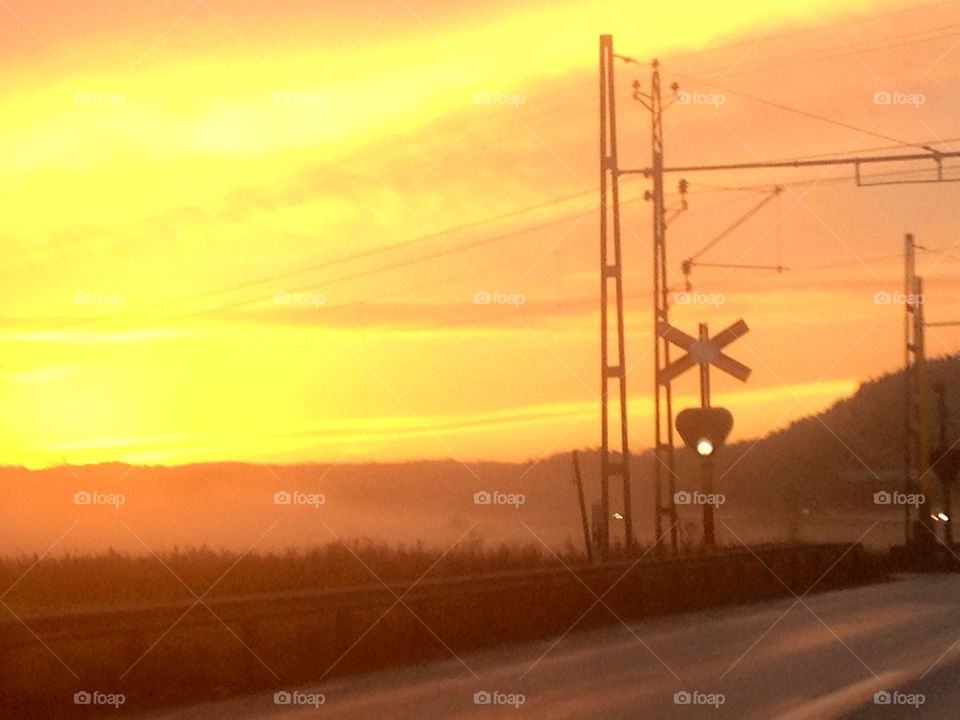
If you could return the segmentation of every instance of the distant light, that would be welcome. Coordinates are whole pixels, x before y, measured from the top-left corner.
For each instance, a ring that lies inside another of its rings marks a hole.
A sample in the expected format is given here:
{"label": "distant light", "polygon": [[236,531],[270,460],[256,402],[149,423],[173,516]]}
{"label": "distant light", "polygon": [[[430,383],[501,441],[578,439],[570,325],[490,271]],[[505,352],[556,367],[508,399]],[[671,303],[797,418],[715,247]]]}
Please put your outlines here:
{"label": "distant light", "polygon": [[614,512],[613,515],[614,518],[620,520],[622,520],[624,516],[620,513],[618,512]]}
{"label": "distant light", "polygon": [[943,522],[948,522],[949,520],[949,516],[942,512],[939,512],[938,515],[939,520]]}
{"label": "distant light", "polygon": [[699,455],[704,456],[708,456],[712,454],[714,450],[714,447],[711,441],[707,438],[702,438],[697,442],[696,449]]}

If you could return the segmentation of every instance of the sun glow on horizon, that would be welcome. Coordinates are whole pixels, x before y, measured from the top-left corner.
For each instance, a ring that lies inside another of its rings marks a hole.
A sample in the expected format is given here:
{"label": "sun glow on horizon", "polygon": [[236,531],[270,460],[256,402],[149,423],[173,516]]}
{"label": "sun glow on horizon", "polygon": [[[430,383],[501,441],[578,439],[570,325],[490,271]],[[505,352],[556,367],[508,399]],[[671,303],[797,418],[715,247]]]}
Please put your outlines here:
{"label": "sun glow on horizon", "polygon": [[[770,50],[763,37],[805,31],[817,52],[844,50],[821,23],[905,8],[903,2],[689,3],[679,24],[675,7],[634,4],[464,7],[438,3],[330,9],[284,0],[269,12],[253,2],[138,9],[123,16],[122,42],[103,43],[106,19],[81,3],[11,3],[0,38],[11,46],[0,103],[0,230],[7,249],[0,328],[0,452],[4,464],[43,467],[63,462],[319,461],[451,457],[516,460],[598,443],[598,385],[596,202],[596,44],[600,32],[614,33],[619,51],[684,69],[740,69]],[[859,378],[896,368],[900,350],[892,343],[848,356],[819,343],[838,322],[865,346],[901,321],[896,308],[877,308],[871,296],[898,281],[896,260],[855,286],[834,285],[836,274],[813,275],[807,289],[773,285],[767,276],[705,277],[728,295],[722,306],[675,311],[684,328],[708,318],[712,329],[744,316],[753,328],[744,348],[730,351],[756,370],[747,387],[718,380],[717,390],[739,414],[734,438],[757,437],[853,391]],[[624,181],[628,307],[631,421],[639,443],[650,440],[648,217],[643,179]],[[852,224],[841,243],[799,207],[776,240],[785,264],[814,265],[807,248],[822,242],[830,260],[875,255],[876,227]],[[708,109],[675,110],[668,123],[671,153],[693,152],[704,132],[722,133],[726,155],[746,152],[733,129],[752,109],[729,102],[720,128]],[[649,67],[625,64],[619,77],[625,162],[643,164],[648,120],[628,94],[634,77],[648,81]],[[746,208],[706,204],[703,193],[693,203],[708,221],[679,220],[671,233],[671,264]],[[772,263],[774,213],[737,240],[743,262]],[[930,291],[953,298],[953,267],[931,271]],[[862,215],[888,225],[890,206],[875,194]],[[767,155],[779,127],[751,142],[748,156]],[[498,293],[516,302],[476,301]],[[956,346],[946,333],[939,352]],[[798,359],[792,343],[811,347]]]}

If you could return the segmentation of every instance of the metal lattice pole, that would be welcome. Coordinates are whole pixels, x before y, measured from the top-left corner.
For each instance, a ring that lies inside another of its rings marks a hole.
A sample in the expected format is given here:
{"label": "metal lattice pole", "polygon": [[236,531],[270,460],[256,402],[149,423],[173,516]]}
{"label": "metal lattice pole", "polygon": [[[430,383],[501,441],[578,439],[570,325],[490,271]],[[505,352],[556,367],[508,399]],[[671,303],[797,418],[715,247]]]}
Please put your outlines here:
{"label": "metal lattice pole", "polygon": [[[613,68],[614,58],[612,35],[601,35],[600,40],[600,160],[601,181],[600,196],[601,204],[600,237],[601,311],[601,508],[603,519],[599,534],[601,559],[606,559],[609,553],[610,479],[618,476],[622,478],[624,504],[625,544],[628,554],[633,548],[632,513],[630,487],[630,462],[628,436],[624,322],[623,311],[622,262],[619,205],[619,171],[617,155],[615,89]],[[610,433],[609,382],[612,378],[619,383],[620,438],[619,461],[611,461]],[[609,285],[612,280],[613,286],[617,334],[615,362],[611,363],[608,314],[610,299]]]}
{"label": "metal lattice pole", "polygon": [[[654,470],[655,518],[655,534],[658,547],[663,536],[663,516],[667,515],[670,522],[671,545],[673,552],[677,552],[677,525],[676,521],[672,393],[670,381],[662,378],[661,373],[670,363],[669,342],[658,334],[659,323],[669,323],[669,290],[667,282],[666,229],[664,186],[662,111],[659,64],[654,60],[650,94],[652,163],[651,174],[653,185],[651,196],[653,209],[654,321],[654,377],[655,391],[654,414],[655,452]],[[664,504],[663,480],[664,470],[667,475],[667,498]]]}

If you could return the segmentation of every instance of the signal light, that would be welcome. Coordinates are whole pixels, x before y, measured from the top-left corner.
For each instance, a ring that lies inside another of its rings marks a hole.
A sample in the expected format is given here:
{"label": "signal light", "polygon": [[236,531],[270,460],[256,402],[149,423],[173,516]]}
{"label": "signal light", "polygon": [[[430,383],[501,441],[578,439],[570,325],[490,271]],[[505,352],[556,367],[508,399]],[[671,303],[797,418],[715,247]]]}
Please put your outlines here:
{"label": "signal light", "polygon": [[732,414],[726,408],[708,407],[704,408],[691,408],[681,411],[676,418],[676,427],[684,442],[700,456],[705,458],[713,455],[724,443],[732,428],[733,422]]}

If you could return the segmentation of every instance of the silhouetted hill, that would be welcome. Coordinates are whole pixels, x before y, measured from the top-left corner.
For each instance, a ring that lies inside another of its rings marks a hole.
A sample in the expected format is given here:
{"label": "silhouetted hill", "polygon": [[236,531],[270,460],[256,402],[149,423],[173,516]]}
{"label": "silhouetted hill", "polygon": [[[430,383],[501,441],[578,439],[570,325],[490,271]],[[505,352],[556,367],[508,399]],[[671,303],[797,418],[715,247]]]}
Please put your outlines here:
{"label": "silhouetted hill", "polygon": [[[730,492],[748,492],[765,504],[798,502],[812,507],[843,502],[856,489],[900,488],[903,471],[904,380],[902,371],[863,383],[853,396],[839,401],[820,414],[803,418],[755,442],[739,442],[725,449],[719,461],[720,472],[728,472],[725,483]],[[960,424],[960,357],[954,356],[929,361],[931,442],[935,444],[939,420],[932,388],[936,382],[943,382],[947,390],[948,440],[955,441]]]}

